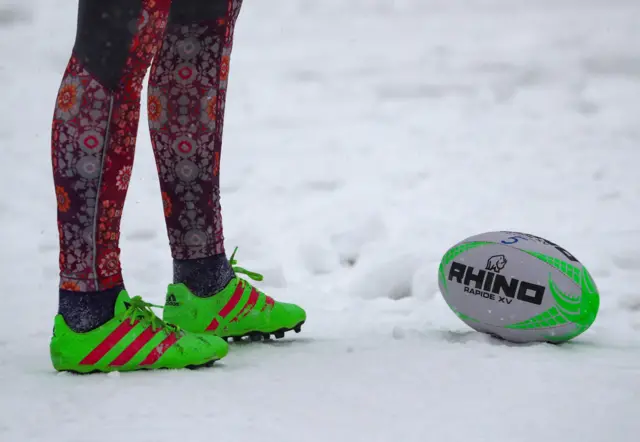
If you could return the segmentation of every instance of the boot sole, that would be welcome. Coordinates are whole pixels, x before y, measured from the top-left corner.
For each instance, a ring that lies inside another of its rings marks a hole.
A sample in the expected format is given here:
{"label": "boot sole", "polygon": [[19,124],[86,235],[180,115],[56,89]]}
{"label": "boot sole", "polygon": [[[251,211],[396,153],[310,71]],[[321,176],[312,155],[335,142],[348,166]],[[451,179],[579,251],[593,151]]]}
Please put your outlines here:
{"label": "boot sole", "polygon": [[263,332],[251,331],[240,335],[236,335],[222,336],[221,338],[229,342],[237,342],[244,341],[246,337],[251,342],[267,341],[271,339],[272,334],[276,339],[281,339],[285,337],[285,333],[293,331],[300,334],[302,326],[306,321],[302,321],[293,327],[289,328],[281,328],[277,330],[270,332]]}
{"label": "boot sole", "polygon": [[64,372],[71,373],[75,375],[88,375],[101,373],[106,374],[114,372],[123,373],[128,373],[146,371],[178,370],[183,369],[195,370],[204,368],[208,368],[212,367],[215,363],[223,358],[217,358],[200,364],[196,364],[188,365],[183,368],[172,368],[166,367],[152,368],[142,367],[131,370],[105,370],[97,369],[90,371],[78,371],[71,369],[66,369],[56,370],[59,372]]}

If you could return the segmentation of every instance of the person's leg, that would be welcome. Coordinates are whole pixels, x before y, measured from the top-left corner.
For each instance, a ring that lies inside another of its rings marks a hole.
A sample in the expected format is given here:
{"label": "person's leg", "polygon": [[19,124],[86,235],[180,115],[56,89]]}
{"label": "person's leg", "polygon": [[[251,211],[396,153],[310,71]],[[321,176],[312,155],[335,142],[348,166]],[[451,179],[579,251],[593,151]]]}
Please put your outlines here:
{"label": "person's leg", "polygon": [[133,163],[143,79],[161,42],[168,16],[170,0],[80,0],[76,41],[58,93],[52,125],[52,164],[58,211],[60,282],[60,312],[74,330],[85,331],[96,327],[112,318],[115,300],[123,286],[119,256],[119,227]]}
{"label": "person's leg", "polygon": [[236,267],[233,255],[230,263],[225,254],[219,191],[220,160],[230,59],[235,26],[242,0],[174,0],[162,47],[152,67],[149,85],[148,112],[151,135],[159,176],[169,239],[174,262],[174,283],[169,286],[163,318],[189,331],[213,333],[225,337],[249,336],[256,338],[271,336],[282,337],[287,330],[299,330],[307,315],[300,307],[275,301],[234,273],[243,273],[260,281],[260,276]]}
{"label": "person's leg", "polygon": [[169,22],[162,47],[153,64],[149,81],[148,112],[151,136],[158,169],[170,246],[174,260],[174,282],[185,282],[197,295],[206,296],[225,288],[234,275],[225,254],[219,188],[220,159],[224,120],[224,111],[234,28],[241,6],[241,0],[181,0],[173,2]]}
{"label": "person's leg", "polygon": [[228,354],[228,346],[222,339],[186,333],[160,320],[140,297],[130,298],[124,287],[121,274],[118,243],[120,222],[133,162],[143,79],[162,38],[171,0],[80,0],[77,39],[58,94],[53,122],[52,155],[55,186],[58,202],[58,220],[60,240],[60,268],[61,272],[59,312],[55,317],[49,351],[55,370],[86,373],[163,368],[181,368],[208,365]]}

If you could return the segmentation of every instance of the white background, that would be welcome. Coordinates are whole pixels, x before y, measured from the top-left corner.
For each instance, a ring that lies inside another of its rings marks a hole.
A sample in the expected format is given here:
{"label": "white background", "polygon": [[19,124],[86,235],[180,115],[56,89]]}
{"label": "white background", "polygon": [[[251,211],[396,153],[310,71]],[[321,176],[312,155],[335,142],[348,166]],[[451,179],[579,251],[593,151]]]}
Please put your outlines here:
{"label": "white background", "polygon": [[[0,311],[0,440],[10,442],[194,441],[273,442],[357,441],[632,442],[640,438],[640,47],[640,3],[636,0],[246,0],[239,20],[231,71],[222,171],[223,208],[228,252],[238,245],[241,264],[267,276],[262,288],[276,298],[304,304],[310,316],[303,333],[272,344],[235,345],[224,362],[210,370],[83,376],[56,374],[49,363],[48,344],[57,301],[57,234],[49,139],[54,100],[75,36],[76,2],[68,0],[15,0],[0,2],[0,99],[2,300]],[[576,255],[591,271],[602,295],[601,312],[593,328],[569,345],[508,346],[472,332],[450,312],[437,291],[437,265],[446,248],[469,235],[502,228],[530,232],[555,241]],[[132,184],[123,222],[123,263],[129,291],[161,304],[172,271],[148,130],[143,117]]]}

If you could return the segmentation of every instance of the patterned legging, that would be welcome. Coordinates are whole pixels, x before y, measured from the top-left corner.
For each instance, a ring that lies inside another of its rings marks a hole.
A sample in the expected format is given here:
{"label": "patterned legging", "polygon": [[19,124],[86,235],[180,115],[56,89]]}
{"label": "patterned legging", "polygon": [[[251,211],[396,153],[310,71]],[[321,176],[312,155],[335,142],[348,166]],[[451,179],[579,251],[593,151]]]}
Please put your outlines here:
{"label": "patterned legging", "polygon": [[219,170],[225,101],[234,26],[243,0],[172,0],[126,0],[80,0],[76,42],[57,97],[52,128],[52,162],[57,200],[60,247],[60,287],[67,290],[96,291],[122,285],[119,242],[121,217],[133,165],[143,80],[152,62],[148,92],[148,116],[152,143],[160,181],[166,222],[173,257],[177,259],[196,259],[224,253],[222,224],[219,197]]}

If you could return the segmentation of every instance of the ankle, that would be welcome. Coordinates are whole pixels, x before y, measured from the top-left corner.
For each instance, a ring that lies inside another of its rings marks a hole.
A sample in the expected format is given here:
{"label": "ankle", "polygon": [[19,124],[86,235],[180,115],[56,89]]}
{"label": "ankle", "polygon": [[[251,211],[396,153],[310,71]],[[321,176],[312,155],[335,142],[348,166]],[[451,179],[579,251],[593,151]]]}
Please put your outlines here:
{"label": "ankle", "polygon": [[59,289],[59,308],[58,313],[62,315],[67,325],[75,332],[87,332],[99,327],[113,318],[115,305],[117,299],[124,286],[117,286],[110,289],[93,292],[77,292]]}
{"label": "ankle", "polygon": [[174,276],[174,283],[182,283],[186,285],[195,296],[202,297],[209,297],[214,295],[224,289],[227,285],[235,276],[235,274],[225,254],[223,253],[216,255],[203,258],[183,260],[179,260],[175,259],[173,264]]}

